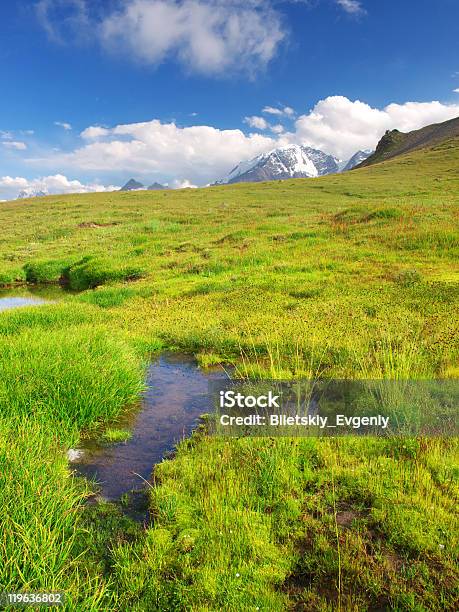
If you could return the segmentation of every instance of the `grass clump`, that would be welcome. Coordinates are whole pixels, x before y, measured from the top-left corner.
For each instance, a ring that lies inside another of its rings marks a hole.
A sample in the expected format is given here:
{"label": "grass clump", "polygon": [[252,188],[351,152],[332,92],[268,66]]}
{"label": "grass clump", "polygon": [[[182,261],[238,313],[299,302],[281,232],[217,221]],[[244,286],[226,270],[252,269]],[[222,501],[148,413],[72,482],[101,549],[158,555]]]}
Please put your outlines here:
{"label": "grass clump", "polygon": [[0,287],[6,287],[18,283],[23,283],[25,280],[25,275],[24,270],[20,269],[16,269],[12,269],[4,270],[0,270]]}
{"label": "grass clump", "polygon": [[[114,418],[126,405],[136,401],[142,388],[142,369],[138,358],[129,346],[111,330],[97,323],[91,308],[84,305],[57,304],[34,309],[5,313],[0,318],[0,521],[2,528],[0,535],[0,585],[8,591],[65,591],[69,609],[107,609],[112,597],[107,582],[100,572],[100,561],[87,562],[88,527],[81,522],[81,507],[89,492],[86,484],[69,473],[66,449],[76,445],[82,428],[90,428],[102,421]],[[95,532],[91,531],[92,540],[97,540]]]}
{"label": "grass clump", "polygon": [[[169,609],[249,610],[254,609],[285,610],[286,597],[274,587],[280,586],[288,573],[290,543],[277,540],[273,526],[277,519],[284,539],[288,532],[287,524],[299,515],[294,503],[285,505],[273,514],[261,511],[273,498],[254,485],[261,470],[270,468],[259,455],[260,448],[242,440],[234,445],[219,440],[207,445],[184,442],[175,461],[163,462],[156,471],[157,486],[152,491],[152,509],[156,518],[155,527],[147,531],[145,541],[129,548],[119,547],[114,549],[113,554],[116,569],[114,575],[117,591],[124,594],[124,607],[136,606],[140,608]],[[275,487],[285,486],[288,492],[296,476],[283,471],[275,476]],[[252,465],[255,460],[255,473],[239,469],[243,464]]]}
{"label": "grass clump", "polygon": [[49,331],[45,334],[39,335],[28,330],[7,338],[0,338],[0,394],[3,416],[13,417],[31,415],[65,426],[71,425],[79,428],[88,427],[96,421],[112,418],[126,405],[135,401],[142,387],[141,381],[142,375],[138,359],[122,341],[108,333],[106,329],[83,325],[68,329]]}
{"label": "grass clump", "polygon": [[140,267],[133,264],[129,265],[124,264],[121,260],[118,262],[111,260],[97,257],[87,256],[63,270],[63,280],[68,284],[69,288],[78,291],[97,287],[106,283],[116,281],[124,281],[135,280],[141,278],[145,275],[145,271]]}
{"label": "grass clump", "polygon": [[43,261],[38,261],[28,262],[24,267],[25,278],[28,283],[36,284],[41,283],[52,283],[57,282],[60,280],[63,270],[67,264],[53,260],[47,260]]}
{"label": "grass clump", "polygon": [[71,601],[81,589],[79,597],[95,604],[99,598],[86,569],[78,560],[78,540],[82,535],[78,517],[78,507],[85,495],[85,486],[68,475],[67,462],[59,441],[63,433],[61,428],[57,429],[55,424],[49,421],[48,425],[29,416],[7,419],[2,416],[0,420],[0,522],[2,526],[0,534],[0,583],[5,591],[45,591],[66,590]]}
{"label": "grass clump", "polygon": [[196,355],[197,360],[200,367],[205,368],[209,368],[213,366],[217,366],[225,362],[226,360],[225,358],[218,354],[210,352],[201,352]]}
{"label": "grass clump", "polygon": [[3,312],[0,318],[0,337],[5,336],[13,335],[23,331],[30,330],[37,334],[44,334],[49,330],[63,329],[83,324],[96,324],[102,322],[98,311],[90,306],[81,304],[62,302],[58,302],[47,305],[42,305],[38,308],[36,307],[16,309]]}
{"label": "grass clump", "polygon": [[[196,436],[182,443],[173,461],[164,461],[155,469],[155,487],[149,492],[155,524],[141,541],[115,547],[112,552],[113,578],[123,606],[146,609],[267,610],[284,610],[290,607],[309,610],[346,609],[454,610],[457,593],[457,559],[456,520],[452,510],[458,500],[457,482],[435,477],[440,466],[451,471],[458,458],[458,441],[425,440],[417,448],[415,459],[394,454],[392,446],[384,440],[332,439],[212,439]],[[428,516],[433,503],[437,509],[434,523]]]}
{"label": "grass clump", "polygon": [[124,287],[119,287],[115,288],[109,287],[100,287],[97,291],[91,292],[86,292],[79,296],[79,300],[86,303],[93,304],[102,308],[111,308],[120,306],[126,302],[130,298],[136,295],[136,291],[130,288]]}
{"label": "grass clump", "polygon": [[108,428],[104,431],[102,438],[103,437],[104,442],[113,443],[127,442],[132,436],[132,432],[126,429]]}

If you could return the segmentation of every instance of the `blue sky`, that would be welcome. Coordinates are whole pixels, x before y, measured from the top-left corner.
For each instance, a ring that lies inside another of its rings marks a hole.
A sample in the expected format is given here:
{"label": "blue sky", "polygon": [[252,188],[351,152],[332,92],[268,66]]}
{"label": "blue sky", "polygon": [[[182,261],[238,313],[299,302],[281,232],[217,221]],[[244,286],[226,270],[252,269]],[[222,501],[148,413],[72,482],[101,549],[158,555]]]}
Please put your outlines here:
{"label": "blue sky", "polygon": [[157,180],[176,186],[192,184],[202,185],[221,177],[238,161],[290,142],[305,143],[344,159],[360,148],[372,148],[385,130],[394,127],[407,130],[459,115],[459,2],[452,0],[314,0],[305,1],[241,0],[13,0],[0,6],[1,31],[0,50],[3,94],[0,98],[0,199],[14,197],[21,188],[41,185],[50,191],[92,190],[120,184],[132,176],[146,182]]}

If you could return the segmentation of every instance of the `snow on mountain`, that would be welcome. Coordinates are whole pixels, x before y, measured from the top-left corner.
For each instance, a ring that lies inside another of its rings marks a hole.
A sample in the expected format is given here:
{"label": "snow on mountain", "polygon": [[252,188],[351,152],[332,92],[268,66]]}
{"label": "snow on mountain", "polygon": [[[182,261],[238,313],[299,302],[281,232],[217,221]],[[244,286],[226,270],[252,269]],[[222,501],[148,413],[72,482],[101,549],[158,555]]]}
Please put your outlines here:
{"label": "snow on mountain", "polygon": [[20,191],[16,199],[24,199],[36,197],[41,197],[49,195],[48,191],[46,190],[42,190],[30,187],[24,189]]}
{"label": "snow on mountain", "polygon": [[356,152],[348,161],[343,161],[321,151],[307,146],[293,144],[271,150],[252,159],[240,162],[225,178],[216,182],[215,185],[242,182],[255,182],[273,180],[281,180],[291,178],[310,178],[350,170],[371,155],[372,151],[368,150]]}
{"label": "snow on mountain", "polygon": [[251,159],[240,163],[223,179],[216,184],[224,184],[238,182],[254,182],[272,180],[278,180],[290,178],[307,178],[321,176],[339,171],[339,162],[336,158],[321,151],[308,147],[294,144],[274,149]]}
{"label": "snow on mountain", "polygon": [[359,150],[348,160],[343,169],[343,171],[347,171],[352,169],[361,163],[365,160],[371,155],[373,154],[374,150]]}

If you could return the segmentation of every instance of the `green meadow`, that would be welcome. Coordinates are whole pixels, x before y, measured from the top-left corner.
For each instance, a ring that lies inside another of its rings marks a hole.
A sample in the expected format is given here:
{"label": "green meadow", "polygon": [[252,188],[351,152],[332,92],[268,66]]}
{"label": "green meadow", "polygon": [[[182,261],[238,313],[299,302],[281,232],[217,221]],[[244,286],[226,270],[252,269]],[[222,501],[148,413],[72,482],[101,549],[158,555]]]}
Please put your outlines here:
{"label": "green meadow", "polygon": [[457,438],[319,439],[279,438],[225,439],[208,435],[205,426],[179,445],[174,457],[156,465],[148,495],[153,523],[147,529],[125,517],[117,504],[84,505],[95,486],[71,474],[65,454],[86,433],[105,425],[107,442],[125,440],[130,434],[113,426],[116,416],[139,401],[148,356],[163,349],[194,353],[201,367],[231,364],[240,375],[266,378],[459,379],[459,141],[454,139],[428,149],[345,174],[313,179],[234,185],[193,190],[125,192],[58,196],[0,203],[0,285],[6,289],[60,284],[65,288],[51,304],[0,313],[0,591],[66,591],[68,610],[209,611],[456,610],[459,596],[458,550],[459,448]]}

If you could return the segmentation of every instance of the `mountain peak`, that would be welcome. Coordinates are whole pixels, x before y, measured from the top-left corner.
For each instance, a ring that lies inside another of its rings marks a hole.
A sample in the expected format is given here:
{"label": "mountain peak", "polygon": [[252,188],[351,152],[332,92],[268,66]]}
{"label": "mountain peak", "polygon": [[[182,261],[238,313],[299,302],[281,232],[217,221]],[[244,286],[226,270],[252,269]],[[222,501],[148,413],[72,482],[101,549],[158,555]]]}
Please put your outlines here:
{"label": "mountain peak", "polygon": [[332,156],[314,148],[296,144],[289,144],[272,150],[240,163],[223,179],[216,184],[222,184],[240,182],[255,182],[271,180],[281,180],[291,178],[304,178],[315,177],[339,171],[339,160]]}
{"label": "mountain peak", "polygon": [[166,190],[170,188],[157,182],[155,182],[146,188],[149,190]]}
{"label": "mountain peak", "polygon": [[441,123],[429,125],[417,130],[405,133],[396,129],[392,130],[387,130],[379,142],[374,153],[361,163],[361,167],[370,165],[381,162],[394,157],[420,149],[431,147],[444,141],[459,136],[459,116]]}
{"label": "mountain peak", "polygon": [[375,151],[368,149],[360,150],[355,153],[347,162],[344,166],[342,171],[349,171],[363,162],[372,155]]}
{"label": "mountain peak", "polygon": [[37,197],[43,197],[49,195],[48,191],[45,189],[41,190],[30,187],[24,189],[20,191],[16,199],[25,199]]}
{"label": "mountain peak", "polygon": [[127,191],[140,190],[145,189],[145,186],[141,183],[132,178],[131,179],[127,181],[125,185],[121,187],[120,191]]}

